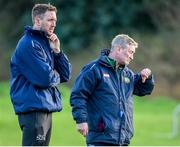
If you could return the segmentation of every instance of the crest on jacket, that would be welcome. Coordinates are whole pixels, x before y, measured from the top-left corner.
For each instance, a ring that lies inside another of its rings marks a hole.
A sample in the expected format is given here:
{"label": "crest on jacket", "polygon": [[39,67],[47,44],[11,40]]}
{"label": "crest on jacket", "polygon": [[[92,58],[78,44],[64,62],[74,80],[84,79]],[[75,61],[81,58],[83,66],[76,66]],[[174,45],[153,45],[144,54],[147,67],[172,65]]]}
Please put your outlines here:
{"label": "crest on jacket", "polygon": [[130,79],[127,77],[123,77],[123,81],[127,84],[130,83]]}

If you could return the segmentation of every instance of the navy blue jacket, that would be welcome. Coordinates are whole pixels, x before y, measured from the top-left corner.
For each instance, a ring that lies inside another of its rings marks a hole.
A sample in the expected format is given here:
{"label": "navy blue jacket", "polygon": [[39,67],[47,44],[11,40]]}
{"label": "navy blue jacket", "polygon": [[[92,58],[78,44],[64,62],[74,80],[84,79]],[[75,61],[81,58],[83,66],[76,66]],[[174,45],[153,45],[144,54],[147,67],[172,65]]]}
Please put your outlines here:
{"label": "navy blue jacket", "polygon": [[49,42],[47,36],[44,32],[36,30],[31,29],[31,27],[26,27],[24,36],[20,39],[18,43],[15,51],[11,59],[10,68],[11,68],[10,91],[11,100],[13,104],[14,108],[16,114],[25,113],[33,111],[40,111],[49,112],[60,111],[62,108],[61,99],[61,95],[57,87],[58,84],[69,80],[71,71],[71,66],[65,54],[61,52],[57,54],[54,53],[50,47]]}
{"label": "navy blue jacket", "polygon": [[89,127],[89,132],[86,140],[88,144],[96,142],[102,142],[116,144],[116,145],[129,144],[131,139],[133,135],[133,94],[140,96],[151,94],[154,84],[152,76],[143,83],[140,74],[135,74],[127,67],[122,68],[124,69],[117,70],[111,66],[107,60],[109,52],[104,52],[100,58],[86,65],[82,70],[77,78],[72,90],[70,101],[72,107],[72,111],[73,117],[77,123],[87,122]]}

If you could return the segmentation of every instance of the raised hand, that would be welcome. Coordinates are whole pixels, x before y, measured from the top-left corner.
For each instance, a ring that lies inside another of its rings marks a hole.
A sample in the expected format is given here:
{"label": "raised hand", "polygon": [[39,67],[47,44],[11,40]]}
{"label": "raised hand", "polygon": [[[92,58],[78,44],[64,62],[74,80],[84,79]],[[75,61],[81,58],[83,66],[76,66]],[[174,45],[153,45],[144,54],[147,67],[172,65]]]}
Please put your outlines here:
{"label": "raised hand", "polygon": [[56,34],[53,33],[52,35],[48,37],[49,39],[50,46],[52,50],[56,53],[59,53],[60,51],[60,42]]}
{"label": "raised hand", "polygon": [[151,70],[148,68],[144,68],[146,69],[143,69],[140,73],[142,79],[142,83],[145,83],[146,79],[148,79],[151,74]]}

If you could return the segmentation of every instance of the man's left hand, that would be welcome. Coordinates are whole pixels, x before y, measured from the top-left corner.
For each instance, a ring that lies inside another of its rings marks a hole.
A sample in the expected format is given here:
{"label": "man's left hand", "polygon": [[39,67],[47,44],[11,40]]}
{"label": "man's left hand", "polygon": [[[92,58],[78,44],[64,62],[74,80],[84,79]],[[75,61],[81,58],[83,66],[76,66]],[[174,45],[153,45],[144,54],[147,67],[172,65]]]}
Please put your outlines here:
{"label": "man's left hand", "polygon": [[146,69],[143,69],[140,73],[142,79],[142,83],[145,83],[146,79],[148,79],[151,74],[151,70],[148,68],[144,68]]}

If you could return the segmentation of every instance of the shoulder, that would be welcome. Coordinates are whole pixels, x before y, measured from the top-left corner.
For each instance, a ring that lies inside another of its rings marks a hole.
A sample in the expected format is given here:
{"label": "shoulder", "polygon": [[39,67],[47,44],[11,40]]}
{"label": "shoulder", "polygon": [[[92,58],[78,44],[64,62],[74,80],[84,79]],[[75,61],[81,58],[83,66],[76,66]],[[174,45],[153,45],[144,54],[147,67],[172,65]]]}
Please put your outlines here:
{"label": "shoulder", "polygon": [[26,34],[22,36],[18,42],[17,46],[16,47],[17,50],[21,50],[23,47],[23,51],[24,50],[28,49],[28,47],[32,46],[32,38],[28,36]]}
{"label": "shoulder", "polygon": [[19,41],[16,47],[16,54],[18,58],[23,59],[37,56],[39,57],[43,56],[43,58],[45,54],[44,53],[42,43],[40,43],[40,41],[33,37],[29,35],[27,35],[25,34]]}
{"label": "shoulder", "polygon": [[31,52],[33,48],[36,49],[41,49],[42,48],[42,44],[40,40],[37,39],[39,38],[36,38],[30,35],[25,34],[19,41],[17,45],[17,49],[22,48],[24,49],[22,50],[26,50],[30,49]]}
{"label": "shoulder", "polygon": [[96,69],[97,67],[97,60],[94,60],[90,62],[83,67],[81,71],[85,71],[83,72],[88,71],[92,71]]}
{"label": "shoulder", "polygon": [[100,72],[99,68],[101,68],[98,66],[100,66],[97,61],[97,60],[98,59],[94,60],[85,65],[82,69],[80,73],[82,75],[94,75],[94,77],[97,77],[99,74],[99,70]]}

